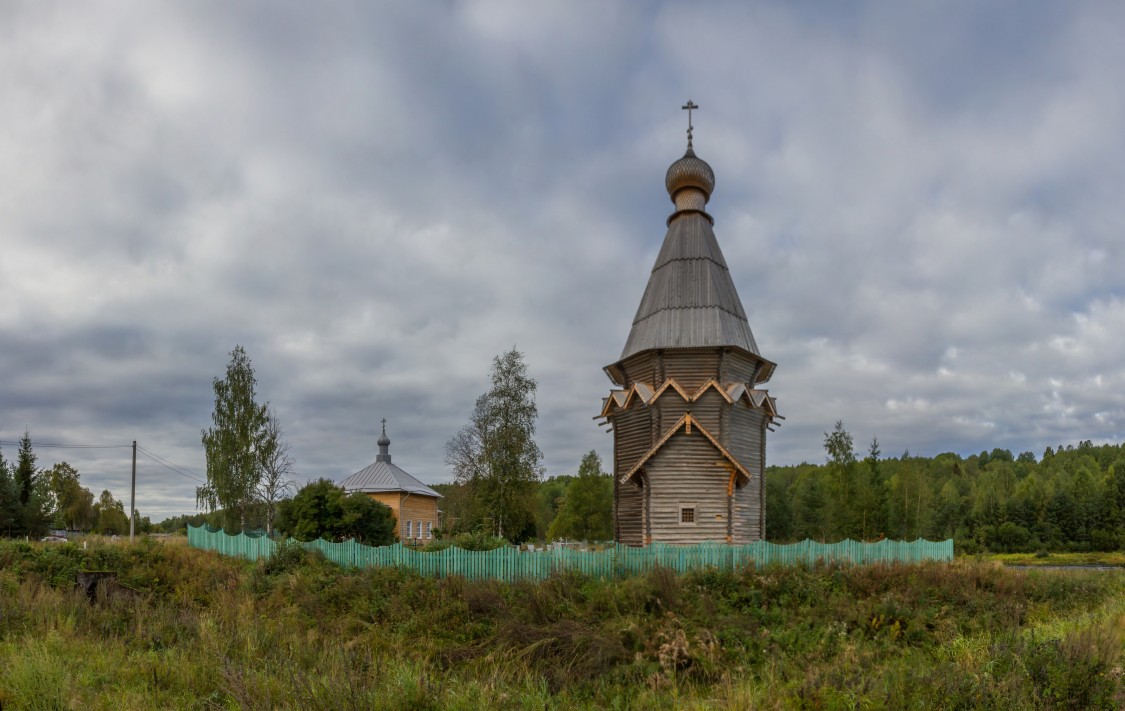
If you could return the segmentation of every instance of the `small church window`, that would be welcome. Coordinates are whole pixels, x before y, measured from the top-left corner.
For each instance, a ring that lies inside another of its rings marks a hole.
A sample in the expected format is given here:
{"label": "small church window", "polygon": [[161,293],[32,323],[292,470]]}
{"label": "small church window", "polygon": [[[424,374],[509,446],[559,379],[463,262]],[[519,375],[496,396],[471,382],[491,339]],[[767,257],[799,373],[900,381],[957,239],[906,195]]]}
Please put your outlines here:
{"label": "small church window", "polygon": [[407,519],[406,526],[406,537],[408,540],[413,538],[413,521]]}
{"label": "small church window", "polygon": [[426,536],[429,540],[433,538],[432,528],[433,530],[432,521],[427,521]]}
{"label": "small church window", "polygon": [[694,525],[696,522],[696,509],[695,504],[686,504],[680,506],[680,523]]}

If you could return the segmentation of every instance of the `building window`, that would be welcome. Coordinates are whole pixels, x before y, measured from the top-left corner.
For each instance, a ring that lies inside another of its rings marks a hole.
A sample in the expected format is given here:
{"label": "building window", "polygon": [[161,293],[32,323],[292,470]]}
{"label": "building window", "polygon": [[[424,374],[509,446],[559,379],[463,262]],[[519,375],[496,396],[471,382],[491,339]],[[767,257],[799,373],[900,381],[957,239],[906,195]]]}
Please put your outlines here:
{"label": "building window", "polygon": [[695,525],[696,521],[696,504],[682,504],[679,509],[680,513],[680,524],[685,525]]}
{"label": "building window", "polygon": [[427,521],[426,538],[431,539],[433,538],[432,527],[432,521]]}
{"label": "building window", "polygon": [[406,520],[406,539],[409,540],[413,538],[413,522],[410,520]]}

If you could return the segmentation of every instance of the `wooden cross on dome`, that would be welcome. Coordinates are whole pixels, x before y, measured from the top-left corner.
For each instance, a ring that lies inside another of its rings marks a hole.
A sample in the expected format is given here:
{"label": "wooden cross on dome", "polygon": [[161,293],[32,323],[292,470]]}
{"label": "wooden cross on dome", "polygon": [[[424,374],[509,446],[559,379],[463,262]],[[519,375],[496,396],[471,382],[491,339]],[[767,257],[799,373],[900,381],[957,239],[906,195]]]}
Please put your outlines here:
{"label": "wooden cross on dome", "polygon": [[681,108],[688,111],[689,123],[687,131],[688,141],[688,148],[692,149],[692,135],[693,129],[691,111],[699,108],[699,106],[693,103],[693,101],[689,99],[687,103]]}

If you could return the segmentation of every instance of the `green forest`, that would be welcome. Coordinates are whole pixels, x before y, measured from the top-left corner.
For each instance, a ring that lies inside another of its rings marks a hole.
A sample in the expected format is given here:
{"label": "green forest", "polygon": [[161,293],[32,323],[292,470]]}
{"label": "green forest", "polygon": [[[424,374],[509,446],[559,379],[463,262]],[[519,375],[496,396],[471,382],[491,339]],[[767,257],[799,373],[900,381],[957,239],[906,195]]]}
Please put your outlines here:
{"label": "green forest", "polygon": [[1125,447],[1119,444],[1095,445],[1089,441],[1046,449],[1038,459],[1033,452],[1014,453],[999,448],[966,457],[947,452],[933,457],[912,456],[908,451],[896,458],[883,458],[875,438],[864,453],[856,453],[852,435],[838,421],[833,432],[825,434],[826,463],[768,467],[766,474],[767,496],[767,538],[772,541],[863,539],[954,539],[958,553],[1046,551],[1106,551],[1119,549],[1125,537]]}

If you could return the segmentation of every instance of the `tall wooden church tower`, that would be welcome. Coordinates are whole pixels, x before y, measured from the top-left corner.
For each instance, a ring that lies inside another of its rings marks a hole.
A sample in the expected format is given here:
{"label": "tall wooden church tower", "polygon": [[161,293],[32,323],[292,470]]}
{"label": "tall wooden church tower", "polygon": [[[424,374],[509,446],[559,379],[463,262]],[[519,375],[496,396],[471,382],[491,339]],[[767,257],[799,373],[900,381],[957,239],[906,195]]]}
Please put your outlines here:
{"label": "tall wooden church tower", "polygon": [[667,222],[668,229],[620,358],[604,370],[617,388],[604,401],[601,417],[611,426],[614,439],[615,540],[623,544],[720,542],[745,543],[765,537],[765,499],[764,480],[766,431],[778,416],[774,399],[758,386],[768,381],[776,365],[761,356],[705,208],[716,183],[711,167],[693,153],[691,110],[699,107],[689,101],[688,147],[684,156],[669,166],[665,185],[675,208]]}

